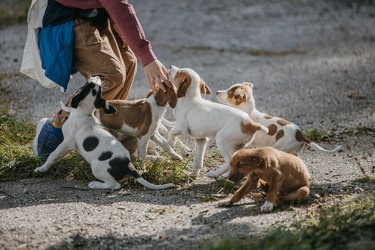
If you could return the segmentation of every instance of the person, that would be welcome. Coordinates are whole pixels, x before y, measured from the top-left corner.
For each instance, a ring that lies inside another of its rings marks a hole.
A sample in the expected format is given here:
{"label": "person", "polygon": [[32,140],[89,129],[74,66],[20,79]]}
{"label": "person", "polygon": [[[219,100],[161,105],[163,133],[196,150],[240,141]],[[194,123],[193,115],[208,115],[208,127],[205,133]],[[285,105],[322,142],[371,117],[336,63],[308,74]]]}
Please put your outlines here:
{"label": "person", "polygon": [[[72,22],[73,31],[72,52],[72,70],[79,72],[86,77],[99,75],[102,81],[102,97],[107,100],[118,99],[127,99],[137,70],[137,59],[141,62],[149,86],[154,92],[159,88],[165,91],[162,81],[167,80],[167,70],[154,54],[150,41],[146,37],[133,6],[124,0],[49,0],[43,18],[43,27],[56,27],[61,24]],[[33,145],[34,152],[40,159],[45,160],[48,156],[59,144],[63,139],[61,128],[64,122],[70,115],[61,110],[49,119],[43,118],[38,122]],[[47,67],[65,67],[49,61],[51,57],[51,51],[44,53],[49,56],[43,56],[44,50],[54,47],[47,44],[52,40],[49,36],[57,34],[43,28],[39,32],[39,47],[43,65],[47,68],[45,72],[53,78],[60,69],[54,71]],[[67,32],[60,32],[64,37]]]}

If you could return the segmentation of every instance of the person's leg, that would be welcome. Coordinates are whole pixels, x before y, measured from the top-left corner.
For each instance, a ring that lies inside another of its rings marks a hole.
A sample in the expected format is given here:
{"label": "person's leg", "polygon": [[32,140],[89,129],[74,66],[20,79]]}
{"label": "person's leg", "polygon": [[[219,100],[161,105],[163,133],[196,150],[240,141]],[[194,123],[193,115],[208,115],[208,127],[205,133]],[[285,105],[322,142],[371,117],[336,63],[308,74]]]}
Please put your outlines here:
{"label": "person's leg", "polygon": [[127,99],[136,71],[136,59],[134,55],[127,46],[124,46],[122,41],[115,32],[113,32],[109,21],[105,28],[99,30],[86,21],[80,19],[75,21],[74,33],[75,37],[74,42],[74,68],[86,77],[93,75],[93,76],[97,75],[101,77],[103,90],[103,98],[108,100],[115,99]]}
{"label": "person's leg", "polygon": [[[125,99],[127,98],[135,76],[137,63],[136,58],[133,53],[127,46],[123,46],[123,42],[112,30],[109,21],[106,27],[100,30],[93,26],[88,21],[80,20],[75,20],[74,33],[75,38],[74,45],[74,68],[86,77],[93,76],[100,76],[102,81],[103,92],[103,98],[107,100],[116,99]],[[52,119],[43,119],[39,122],[33,144],[33,148],[36,155],[41,159],[45,159],[62,141],[61,128],[64,123],[69,117],[69,113],[61,110],[54,115]],[[70,106],[71,96],[64,105]],[[40,150],[43,146],[45,150]]]}

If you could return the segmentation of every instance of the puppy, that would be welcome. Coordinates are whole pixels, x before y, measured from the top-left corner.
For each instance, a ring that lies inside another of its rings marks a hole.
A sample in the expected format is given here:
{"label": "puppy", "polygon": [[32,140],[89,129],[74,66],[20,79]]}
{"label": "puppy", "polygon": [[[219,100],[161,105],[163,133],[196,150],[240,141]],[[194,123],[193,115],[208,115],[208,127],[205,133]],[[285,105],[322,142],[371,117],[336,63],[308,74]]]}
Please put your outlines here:
{"label": "puppy", "polygon": [[271,211],[276,204],[278,196],[281,200],[290,201],[300,201],[306,198],[309,193],[309,182],[310,176],[307,167],[301,159],[294,155],[280,151],[271,147],[253,149],[240,149],[234,154],[231,160],[231,165],[228,177],[231,181],[237,182],[246,176],[247,178],[243,185],[238,189],[230,199],[219,203],[220,206],[227,206],[237,202],[245,195],[258,186],[260,181],[265,182],[269,187],[266,197],[266,201],[261,207],[261,211],[266,212]]}
{"label": "puppy", "polygon": [[209,177],[217,178],[227,172],[230,166],[230,159],[232,155],[237,149],[242,148],[244,144],[252,140],[254,133],[258,130],[268,134],[268,129],[258,123],[252,121],[246,113],[242,111],[229,106],[213,102],[206,100],[201,97],[201,92],[207,94],[211,92],[209,88],[196,72],[189,68],[185,68],[181,69],[172,65],[169,70],[169,79],[177,88],[177,104],[174,112],[176,120],[176,125],[170,131],[169,140],[173,142],[174,138],[179,135],[190,135],[195,141],[194,169],[190,174],[192,177],[198,175],[202,167],[208,138],[215,138],[217,146],[223,157],[225,162],[219,169],[208,173]]}
{"label": "puppy", "polygon": [[[119,131],[131,136],[137,136],[137,146],[138,158],[142,159],[146,159],[147,153],[147,149],[150,139],[163,148],[163,150],[169,154],[173,160],[182,160],[181,156],[175,152],[167,140],[159,134],[159,128],[168,103],[172,109],[175,108],[177,100],[176,91],[172,84],[167,84],[163,83],[167,90],[165,94],[160,88],[154,95],[151,91],[146,99],[134,100],[112,100],[107,102],[118,110],[114,113],[108,114],[104,110],[100,110],[94,114],[105,127],[112,131]],[[148,156],[148,158],[153,158],[152,156]]]}
{"label": "puppy", "polygon": [[101,96],[100,77],[93,77],[72,97],[71,108],[67,108],[62,104],[63,109],[71,114],[62,127],[64,138],[63,142],[50,154],[46,161],[42,166],[35,169],[35,172],[45,172],[60,158],[70,151],[74,149],[78,150],[85,160],[90,163],[92,171],[95,177],[102,182],[92,181],[88,186],[93,189],[119,189],[122,185],[118,182],[128,175],[134,177],[136,181],[148,188],[153,189],[160,189],[171,188],[175,186],[174,184],[156,185],[150,183],[141,177],[130,161],[129,153],[123,145],[109,132],[96,122],[92,114],[95,108],[101,108],[108,114],[116,112],[115,108],[107,103]]}
{"label": "puppy", "polygon": [[217,100],[220,102],[244,111],[249,115],[251,119],[269,128],[269,133],[267,134],[257,132],[250,146],[251,147],[260,147],[271,146],[282,151],[297,154],[302,149],[303,145],[307,145],[313,148],[313,149],[327,153],[334,153],[340,150],[343,146],[339,146],[332,150],[326,150],[313,142],[303,134],[298,126],[281,118],[268,115],[257,110],[255,106],[255,101],[252,93],[253,83],[244,82],[235,84],[225,90],[220,90],[216,92]]}

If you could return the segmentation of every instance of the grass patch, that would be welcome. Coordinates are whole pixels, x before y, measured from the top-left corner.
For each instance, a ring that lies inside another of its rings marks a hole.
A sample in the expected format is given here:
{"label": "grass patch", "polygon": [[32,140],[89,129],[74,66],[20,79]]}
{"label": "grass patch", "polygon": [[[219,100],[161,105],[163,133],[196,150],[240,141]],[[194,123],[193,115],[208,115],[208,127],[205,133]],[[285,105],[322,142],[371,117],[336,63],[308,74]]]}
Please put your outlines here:
{"label": "grass patch", "polygon": [[331,208],[319,211],[315,215],[309,214],[307,220],[294,222],[288,227],[282,226],[270,231],[263,236],[258,237],[234,239],[222,239],[206,247],[206,249],[214,250],[229,249],[233,250],[260,249],[374,249],[375,240],[375,195],[371,193],[368,197],[360,199],[354,200],[348,205],[345,206],[337,205]]}
{"label": "grass patch", "polygon": [[316,129],[308,130],[310,131],[305,131],[304,134],[306,136],[310,139],[314,141],[328,141],[332,139],[341,140],[351,136],[364,135],[368,135],[375,136],[375,127],[359,126],[357,127],[346,128],[340,131],[333,129],[332,132],[328,132],[323,130]]}
{"label": "grass patch", "polygon": [[310,139],[316,141],[327,139],[329,134],[325,131],[316,129],[314,129],[304,132],[305,136],[306,136]]}
{"label": "grass patch", "polygon": [[[5,181],[12,181],[27,178],[41,176],[48,176],[55,179],[61,179],[70,180],[74,179],[87,181],[91,180],[95,180],[88,163],[77,152],[73,151],[69,153],[62,159],[52,166],[46,173],[40,174],[34,174],[34,169],[44,164],[33,154],[31,145],[35,132],[35,125],[25,122],[19,122],[13,117],[8,115],[8,107],[3,105],[0,108],[0,182]],[[145,179],[151,182],[160,184],[170,182],[178,184],[184,183],[189,177],[183,172],[188,162],[192,159],[186,159],[182,161],[163,160],[155,162],[145,161],[141,164],[141,162],[133,161],[136,167]],[[135,181],[127,177],[124,181],[125,185],[135,186]]]}
{"label": "grass patch", "polygon": [[31,3],[31,0],[20,0],[16,1],[2,4],[0,4],[0,25],[3,26],[13,24],[22,23],[26,23],[28,10]]}

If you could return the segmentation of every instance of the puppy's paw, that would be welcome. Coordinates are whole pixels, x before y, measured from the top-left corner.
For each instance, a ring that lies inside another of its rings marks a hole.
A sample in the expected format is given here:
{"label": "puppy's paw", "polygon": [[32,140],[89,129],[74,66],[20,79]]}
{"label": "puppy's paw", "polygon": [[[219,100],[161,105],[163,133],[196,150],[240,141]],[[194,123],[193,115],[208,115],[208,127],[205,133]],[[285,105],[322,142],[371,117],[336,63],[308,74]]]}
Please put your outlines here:
{"label": "puppy's paw", "polygon": [[217,171],[211,171],[207,173],[207,176],[211,178],[215,178],[216,179],[220,177],[222,175]]}
{"label": "puppy's paw", "polygon": [[188,175],[189,177],[194,178],[195,178],[199,175],[200,171],[201,170],[193,170],[189,172]]}
{"label": "puppy's paw", "polygon": [[227,199],[225,200],[219,201],[217,205],[220,207],[225,207],[233,205],[232,204],[230,200],[231,199]]}
{"label": "puppy's paw", "polygon": [[46,171],[45,167],[44,169],[43,167],[44,166],[40,167],[34,169],[34,173],[42,173]]}
{"label": "puppy's paw", "polygon": [[174,160],[181,160],[184,158],[182,156],[176,153],[177,154],[171,154],[171,158]]}
{"label": "puppy's paw", "polygon": [[121,184],[117,182],[115,183],[109,184],[111,183],[104,183],[96,181],[93,181],[88,184],[88,186],[89,188],[94,189],[113,189],[111,190],[119,189],[121,188]]}
{"label": "puppy's paw", "polygon": [[272,211],[273,207],[273,204],[271,202],[267,201],[261,206],[261,212],[268,212]]}

